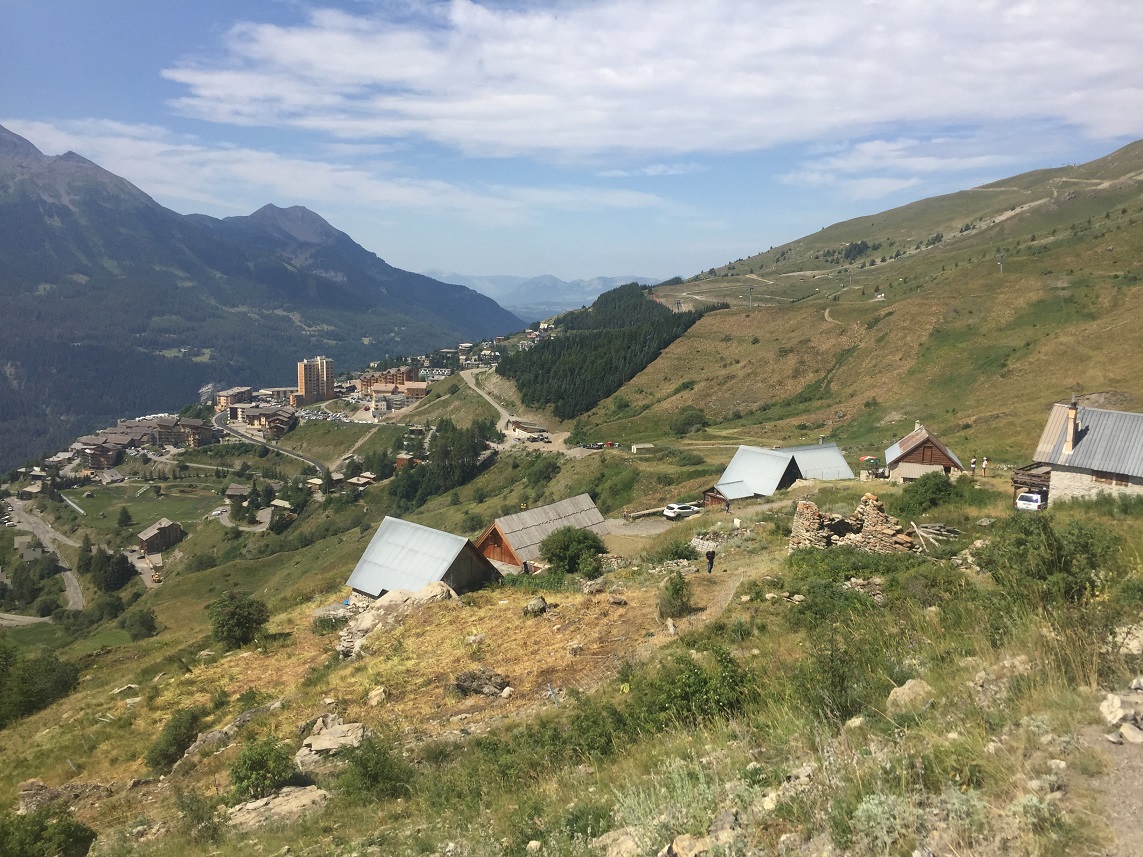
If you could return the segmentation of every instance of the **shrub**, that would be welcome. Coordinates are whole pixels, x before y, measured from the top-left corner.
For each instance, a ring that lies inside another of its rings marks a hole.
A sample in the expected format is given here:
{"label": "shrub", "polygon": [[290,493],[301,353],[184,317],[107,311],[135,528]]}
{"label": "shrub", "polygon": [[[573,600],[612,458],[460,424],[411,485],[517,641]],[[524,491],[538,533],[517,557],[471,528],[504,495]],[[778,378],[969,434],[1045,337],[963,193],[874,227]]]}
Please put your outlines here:
{"label": "shrub", "polygon": [[552,533],[541,542],[540,551],[542,558],[547,562],[552,570],[558,573],[576,572],[581,557],[587,555],[596,555],[606,552],[606,547],[600,537],[594,532],[573,527],[565,527]]}
{"label": "shrub", "polygon": [[140,608],[121,617],[118,623],[131,637],[132,641],[137,641],[154,636],[158,633],[158,628],[155,611],[150,608]]}
{"label": "shrub", "polygon": [[369,737],[349,753],[347,766],[338,781],[339,788],[348,797],[362,803],[378,799],[404,797],[409,794],[415,774],[414,769],[396,756],[389,747],[374,737]]}
{"label": "shrub", "polygon": [[648,559],[652,562],[662,562],[672,560],[698,560],[698,550],[686,539],[673,539],[649,555]]}
{"label": "shrub", "polygon": [[230,779],[236,796],[243,799],[255,799],[267,796],[288,783],[298,772],[291,750],[275,737],[270,736],[262,740],[251,743],[243,748],[230,769]]}
{"label": "shrub", "polygon": [[604,571],[602,562],[598,554],[590,553],[581,554],[578,559],[576,567],[576,572],[587,580],[593,580],[597,579],[603,575]]}
{"label": "shrub", "polygon": [[179,812],[179,831],[190,841],[196,843],[218,842],[225,829],[225,821],[217,806],[218,801],[193,790],[187,792],[175,791],[175,802]]}
{"label": "shrub", "polygon": [[72,818],[64,806],[54,805],[23,815],[7,812],[0,814],[0,857],[85,857],[96,837],[95,831]]}
{"label": "shrub", "polygon": [[340,632],[341,629],[345,627],[347,621],[344,617],[328,615],[324,615],[315,618],[313,621],[313,634],[320,636],[324,636]]}
{"label": "shrub", "polygon": [[176,710],[166,724],[158,737],[146,751],[144,759],[150,769],[160,772],[169,771],[195,740],[206,715],[206,710],[199,706]]}
{"label": "shrub", "polygon": [[992,573],[999,585],[1011,594],[1037,597],[1043,601],[1062,600],[1072,603],[1082,603],[1116,581],[1121,567],[1119,538],[1109,530],[1080,521],[1074,521],[1057,530],[1050,515],[1014,514],[1005,521],[986,547],[980,551],[978,560],[982,568]]}
{"label": "shrub", "polygon": [[269,609],[265,603],[248,595],[232,591],[225,593],[216,600],[205,606],[212,625],[212,637],[231,648],[240,647],[252,641],[263,629],[269,619]]}
{"label": "shrub", "polygon": [[702,409],[689,405],[683,407],[671,418],[669,426],[671,430],[675,435],[679,436],[700,431],[709,424]]}
{"label": "shrub", "polygon": [[689,614],[693,609],[691,601],[691,587],[689,582],[679,570],[668,576],[660,592],[658,607],[660,618],[678,618]]}
{"label": "shrub", "polygon": [[858,843],[867,851],[878,854],[888,854],[897,853],[910,847],[915,837],[920,816],[916,807],[905,798],[889,794],[872,794],[865,797],[857,807],[852,818],[852,825]]}

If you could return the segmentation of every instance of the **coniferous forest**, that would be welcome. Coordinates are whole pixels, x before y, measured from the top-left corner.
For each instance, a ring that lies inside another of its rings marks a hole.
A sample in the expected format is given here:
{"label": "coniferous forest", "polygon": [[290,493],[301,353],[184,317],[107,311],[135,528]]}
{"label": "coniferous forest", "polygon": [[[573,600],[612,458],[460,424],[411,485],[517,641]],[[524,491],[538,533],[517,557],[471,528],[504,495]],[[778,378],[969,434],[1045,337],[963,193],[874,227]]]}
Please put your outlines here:
{"label": "coniferous forest", "polygon": [[651,299],[646,288],[632,283],[602,294],[590,308],[574,311],[560,317],[558,323],[563,335],[541,342],[531,350],[510,355],[501,360],[497,372],[516,383],[524,404],[530,406],[553,405],[554,416],[562,420],[581,415],[612,394],[657,358],[660,353],[712,309],[725,308],[725,304],[711,305],[695,311],[675,312]]}

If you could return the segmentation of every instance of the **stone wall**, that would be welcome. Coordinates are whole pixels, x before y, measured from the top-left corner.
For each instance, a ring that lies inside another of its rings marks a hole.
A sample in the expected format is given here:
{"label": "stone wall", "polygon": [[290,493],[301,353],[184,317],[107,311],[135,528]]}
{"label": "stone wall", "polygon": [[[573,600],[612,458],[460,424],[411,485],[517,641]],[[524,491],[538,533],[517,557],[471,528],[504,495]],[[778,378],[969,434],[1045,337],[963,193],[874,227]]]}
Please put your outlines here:
{"label": "stone wall", "polygon": [[1050,477],[1049,503],[1073,499],[1093,499],[1101,493],[1116,494],[1143,495],[1143,479],[1131,477],[1129,486],[1117,486],[1096,482],[1090,471],[1053,465]]}
{"label": "stone wall", "polygon": [[848,517],[823,514],[811,500],[798,501],[792,525],[789,546],[789,552],[804,548],[825,549],[830,547],[847,546],[863,552],[887,554],[906,552],[916,549],[913,539],[904,533],[897,519],[887,515],[883,505],[874,494],[867,493],[862,498],[853,514]]}

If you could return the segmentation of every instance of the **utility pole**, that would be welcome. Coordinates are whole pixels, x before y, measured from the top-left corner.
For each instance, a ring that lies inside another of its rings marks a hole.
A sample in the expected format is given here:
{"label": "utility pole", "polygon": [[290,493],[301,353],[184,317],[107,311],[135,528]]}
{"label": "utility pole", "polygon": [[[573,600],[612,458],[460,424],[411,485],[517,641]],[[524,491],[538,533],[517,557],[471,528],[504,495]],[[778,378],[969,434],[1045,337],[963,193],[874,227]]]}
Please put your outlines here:
{"label": "utility pole", "polygon": [[748,285],[748,310],[752,310],[752,297],[753,287],[752,285]]}
{"label": "utility pole", "polygon": [[1007,251],[1001,250],[997,251],[998,263],[999,263],[1000,273],[1003,274],[1004,270],[1004,262]]}

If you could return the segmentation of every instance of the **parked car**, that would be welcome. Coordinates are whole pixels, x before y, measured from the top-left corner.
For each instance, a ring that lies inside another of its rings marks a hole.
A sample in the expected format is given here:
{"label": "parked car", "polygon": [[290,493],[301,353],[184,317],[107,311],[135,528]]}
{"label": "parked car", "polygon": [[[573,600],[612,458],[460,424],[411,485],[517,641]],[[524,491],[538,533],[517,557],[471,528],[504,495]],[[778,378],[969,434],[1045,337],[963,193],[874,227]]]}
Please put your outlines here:
{"label": "parked car", "polygon": [[1047,500],[1042,494],[1027,492],[1019,494],[1015,502],[1015,509],[1022,510],[1040,511],[1046,508],[1047,504]]}
{"label": "parked car", "polygon": [[696,505],[688,503],[674,503],[666,505],[663,512],[664,517],[674,520],[685,518],[701,513],[702,509]]}

